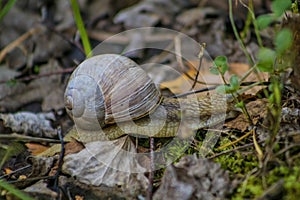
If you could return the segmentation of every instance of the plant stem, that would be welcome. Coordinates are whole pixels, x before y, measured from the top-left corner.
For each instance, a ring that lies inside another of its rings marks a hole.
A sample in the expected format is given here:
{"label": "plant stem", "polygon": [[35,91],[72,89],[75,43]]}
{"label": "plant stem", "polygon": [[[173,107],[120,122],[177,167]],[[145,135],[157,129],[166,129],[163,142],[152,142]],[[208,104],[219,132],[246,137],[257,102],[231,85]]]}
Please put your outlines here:
{"label": "plant stem", "polygon": [[255,33],[259,47],[261,48],[263,47],[262,40],[260,36],[258,27],[257,23],[253,9],[253,0],[250,0],[249,2],[249,6],[248,6],[240,0],[240,3],[246,8],[247,8],[248,11],[252,19],[252,21],[254,28]]}
{"label": "plant stem", "polygon": [[254,62],[247,50],[241,38],[240,37],[235,25],[233,17],[232,6],[232,0],[228,0],[229,6],[229,16],[231,24],[234,34],[236,38],[240,44],[241,47],[251,66],[255,65],[254,64]]}
{"label": "plant stem", "polygon": [[7,14],[13,5],[15,4],[16,0],[9,0],[5,5],[2,10],[0,7],[0,21],[1,21],[3,17]]}
{"label": "plant stem", "polygon": [[79,7],[77,1],[78,0],[70,0],[72,9],[73,11],[75,22],[80,34],[81,39],[83,44],[84,50],[87,57],[91,57],[92,55],[91,47],[88,36],[87,35],[86,30],[83,23],[80,12]]}

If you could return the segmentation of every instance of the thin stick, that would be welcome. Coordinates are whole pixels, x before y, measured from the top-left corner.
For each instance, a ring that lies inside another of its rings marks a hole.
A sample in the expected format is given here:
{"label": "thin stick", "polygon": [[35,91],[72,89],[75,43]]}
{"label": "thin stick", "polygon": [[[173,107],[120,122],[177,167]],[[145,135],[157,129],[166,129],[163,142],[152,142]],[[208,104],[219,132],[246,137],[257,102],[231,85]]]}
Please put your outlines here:
{"label": "thin stick", "polygon": [[147,195],[147,200],[152,200],[153,196],[153,184],[154,170],[154,166],[155,168],[154,163],[154,138],[152,137],[149,138],[150,146],[150,166],[149,179],[149,183]]}
{"label": "thin stick", "polygon": [[0,84],[8,83],[10,81],[28,81],[44,77],[46,77],[54,75],[61,74],[70,73],[74,71],[75,67],[70,67],[72,68],[68,68],[61,70],[55,71],[47,73],[35,75],[30,75],[25,77],[14,79],[8,80],[4,80],[0,81]]}
{"label": "thin stick", "polygon": [[57,143],[61,142],[59,140],[48,138],[32,137],[30,136],[22,135],[15,133],[11,133],[13,134],[0,134],[0,139],[17,140],[25,142],[31,141],[29,142],[44,142]]}
{"label": "thin stick", "polygon": [[250,135],[251,134],[253,133],[253,130],[250,131],[239,138],[232,142],[227,143],[223,145],[216,149],[219,150],[220,150],[229,146],[231,146],[239,142]]}
{"label": "thin stick", "polygon": [[61,151],[59,157],[58,163],[58,167],[56,172],[54,176],[53,175],[54,182],[53,186],[56,191],[58,194],[59,197],[59,188],[58,186],[59,182],[58,184],[59,175],[62,170],[63,161],[65,150],[64,146],[64,142],[63,137],[61,131],[61,127],[59,127],[57,128],[57,132],[61,145]]}
{"label": "thin stick", "polygon": [[18,46],[28,38],[34,34],[39,32],[41,29],[38,27],[36,27],[29,30],[29,31],[25,33],[15,40],[8,45],[3,49],[1,50],[0,55],[0,64],[4,58],[6,55],[6,54],[10,52]]}
{"label": "thin stick", "polygon": [[199,61],[199,63],[196,75],[194,79],[193,86],[192,84],[191,90],[193,90],[196,85],[200,71],[201,67],[204,54],[205,49],[206,47],[206,43],[202,43],[200,51],[198,55]]}
{"label": "thin stick", "polygon": [[235,25],[233,17],[232,4],[232,0],[228,0],[229,8],[229,17],[233,31],[236,38],[240,44],[241,47],[251,66],[253,66],[254,62],[250,55],[249,54],[241,38],[240,37]]}

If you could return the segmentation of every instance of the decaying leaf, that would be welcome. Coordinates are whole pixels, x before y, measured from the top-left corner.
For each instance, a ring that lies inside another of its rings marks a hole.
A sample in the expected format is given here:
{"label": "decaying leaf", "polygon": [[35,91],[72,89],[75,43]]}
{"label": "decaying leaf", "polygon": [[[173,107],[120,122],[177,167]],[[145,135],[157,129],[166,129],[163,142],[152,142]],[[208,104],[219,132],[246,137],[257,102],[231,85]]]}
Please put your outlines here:
{"label": "decaying leaf", "polygon": [[47,183],[43,180],[41,180],[36,183],[24,189],[24,191],[29,193],[34,196],[38,199],[49,199],[51,196],[51,199],[56,199],[57,197],[57,193],[54,191],[50,189],[49,190]]}
{"label": "decaying leaf", "polygon": [[228,172],[222,169],[220,165],[211,161],[204,159],[198,159],[195,154],[192,156],[185,156],[177,163],[168,167],[162,179],[162,183],[157,191],[154,195],[154,199],[168,199],[172,200],[177,199],[185,200],[196,199],[207,200],[220,199],[224,199],[233,189],[230,183],[229,176]]}
{"label": "decaying leaf", "polygon": [[188,26],[195,26],[204,25],[205,23],[209,23],[210,21],[205,19],[207,16],[212,15],[219,15],[218,10],[214,9],[216,8],[208,7],[195,7],[197,8],[192,8],[185,11],[176,17],[176,21],[178,21],[181,25]]}
{"label": "decaying leaf", "polygon": [[96,186],[105,185],[111,187],[116,187],[120,186],[131,190],[147,188],[148,182],[147,178],[145,177],[143,173],[136,173],[139,172],[146,172],[139,164],[135,157],[136,150],[134,145],[128,136],[126,136],[112,141],[96,141],[85,144],[86,148],[78,153],[66,155],[64,159],[63,170],[66,173],[76,177],[79,181],[87,184]]}
{"label": "decaying leaf", "polygon": [[[64,105],[63,100],[62,89],[60,89],[62,84],[61,81],[61,77],[57,75],[55,76],[50,76],[50,75],[35,79],[31,81],[27,84],[19,81],[14,84],[1,84],[0,87],[1,91],[0,96],[0,108],[5,108],[5,111],[15,110],[29,103],[42,100],[43,104],[43,109],[46,110],[62,108]],[[40,74],[50,74],[62,69],[59,64],[55,59],[50,59],[49,62],[43,65],[39,66]]]}
{"label": "decaying leaf", "polygon": [[30,175],[30,177],[41,177],[47,175],[50,171],[53,166],[53,165],[58,158],[58,156],[50,157],[43,157],[31,156],[33,157],[29,157],[28,160],[32,165],[32,172]]}
{"label": "decaying leaf", "polygon": [[125,27],[130,28],[142,27],[149,26],[153,26],[159,22],[163,24],[167,24],[171,22],[172,18],[180,9],[193,5],[195,3],[191,0],[155,0],[157,1],[149,0],[144,0],[139,3],[124,10],[117,14],[114,19],[115,23],[124,23]]}
{"label": "decaying leaf", "polygon": [[[267,100],[265,99],[257,99],[257,100],[249,102],[246,106],[248,112],[251,118],[254,125],[260,120],[265,118],[267,114],[267,109],[266,104],[267,106]],[[230,128],[237,129],[243,131],[245,131],[249,126],[250,125],[245,116],[242,112],[238,117],[226,123],[226,126]]]}
{"label": "decaying leaf", "polygon": [[282,110],[281,118],[281,122],[292,123],[296,124],[300,124],[300,109],[295,108],[283,107]]}
{"label": "decaying leaf", "polygon": [[17,112],[19,113],[11,114],[0,114],[0,120],[1,118],[4,122],[4,126],[12,129],[12,131],[16,132],[20,132],[27,135],[31,135],[41,137],[47,137],[51,138],[56,137],[56,133],[55,129],[53,129],[50,122],[55,120],[55,116],[52,112],[46,113],[39,113],[37,114],[29,112]]}
{"label": "decaying leaf", "polygon": [[45,146],[41,144],[31,143],[27,143],[25,144],[28,149],[31,153],[33,155],[37,155],[43,152],[49,148],[50,147]]}

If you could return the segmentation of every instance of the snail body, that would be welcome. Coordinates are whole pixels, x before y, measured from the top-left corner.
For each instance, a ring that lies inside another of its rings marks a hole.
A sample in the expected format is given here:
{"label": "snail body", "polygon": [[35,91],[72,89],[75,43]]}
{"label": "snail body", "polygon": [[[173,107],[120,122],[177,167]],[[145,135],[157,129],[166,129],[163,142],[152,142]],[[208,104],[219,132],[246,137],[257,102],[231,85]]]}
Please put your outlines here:
{"label": "snail body", "polygon": [[224,95],[220,95],[216,98],[204,98],[199,97],[191,99],[187,98],[170,98],[162,97],[160,92],[147,74],[134,62],[128,58],[123,56],[112,54],[103,54],[87,59],[78,66],[71,76],[67,85],[64,96],[66,109],[69,116],[73,119],[81,141],[86,142],[98,140],[112,140],[126,134],[130,134],[143,137],[171,137],[176,136],[184,117],[186,123],[184,125],[193,130],[219,123],[224,120],[228,108]]}

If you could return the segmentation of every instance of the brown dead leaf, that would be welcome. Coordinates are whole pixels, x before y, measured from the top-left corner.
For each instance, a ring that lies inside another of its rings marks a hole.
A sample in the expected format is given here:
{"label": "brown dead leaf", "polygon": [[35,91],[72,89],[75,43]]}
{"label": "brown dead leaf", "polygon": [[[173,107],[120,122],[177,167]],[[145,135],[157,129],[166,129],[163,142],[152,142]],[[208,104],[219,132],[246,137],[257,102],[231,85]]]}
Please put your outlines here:
{"label": "brown dead leaf", "polygon": [[20,175],[18,178],[18,180],[23,180],[27,179],[27,176],[25,175]]}
{"label": "brown dead leaf", "polygon": [[84,200],[84,197],[83,196],[75,195],[75,200]]}
{"label": "brown dead leaf", "polygon": [[183,74],[179,77],[174,80],[163,82],[160,85],[160,89],[169,89],[172,93],[177,94],[179,94],[185,92],[188,88],[185,87],[186,82],[191,80],[187,77],[195,77],[195,76],[197,72],[194,68],[190,68],[186,73],[187,74]]}
{"label": "brown dead leaf", "polygon": [[228,70],[231,75],[234,74],[235,74],[239,76],[241,76],[247,72],[250,68],[249,64],[243,63],[229,63],[229,68]]}
{"label": "brown dead leaf", "polygon": [[75,140],[73,140],[65,144],[65,155],[77,153],[83,149],[84,149],[84,146],[79,142]]}
{"label": "brown dead leaf", "polygon": [[[161,83],[160,88],[163,89],[168,89],[175,94],[180,94],[188,91],[193,83],[193,79],[196,75],[199,62],[198,60],[191,60],[186,63],[187,68],[186,72],[179,77],[174,80]],[[207,85],[213,85],[224,84],[222,78],[218,75],[214,75],[210,72],[210,68],[213,64],[212,61],[206,60],[208,59],[203,59],[201,66],[202,66],[199,73],[198,81],[204,83],[202,84],[198,83],[194,89],[199,89],[207,87]],[[241,63],[230,63],[229,66],[228,72],[225,73],[225,80],[229,83],[230,77],[234,74],[239,77],[243,77],[247,73],[250,68],[249,64]],[[268,78],[268,74],[262,72],[258,74],[252,72],[243,82],[247,82],[266,81]],[[263,86],[257,86],[247,91],[247,94],[256,94]]]}
{"label": "brown dead leaf", "polygon": [[[246,105],[246,107],[250,116],[252,120],[254,125],[257,124],[258,121],[265,118],[267,113],[267,109],[266,104],[267,106],[267,100],[265,99],[257,99],[257,100],[250,102]],[[246,118],[244,114],[241,113],[238,117],[226,123],[225,125],[230,128],[237,129],[243,131],[245,131],[249,126],[250,125]]]}
{"label": "brown dead leaf", "polygon": [[[163,89],[168,89],[175,94],[181,94],[190,90],[194,82],[194,78],[196,77],[199,61],[198,60],[194,61],[193,60],[185,63],[186,69],[182,74],[182,75],[174,80],[170,81],[162,82],[160,88]],[[209,70],[210,66],[212,66],[212,62],[210,60],[203,58],[201,66],[200,71],[198,75],[198,82],[195,87],[194,89],[200,89],[208,87],[206,86],[222,84],[223,82],[220,76],[218,75],[211,74]]]}
{"label": "brown dead leaf", "polygon": [[12,171],[10,168],[4,168],[4,170],[5,174],[9,174],[13,172]]}
{"label": "brown dead leaf", "polygon": [[33,143],[26,143],[25,145],[31,154],[32,155],[36,156],[37,155],[47,150],[49,147],[44,145]]}

